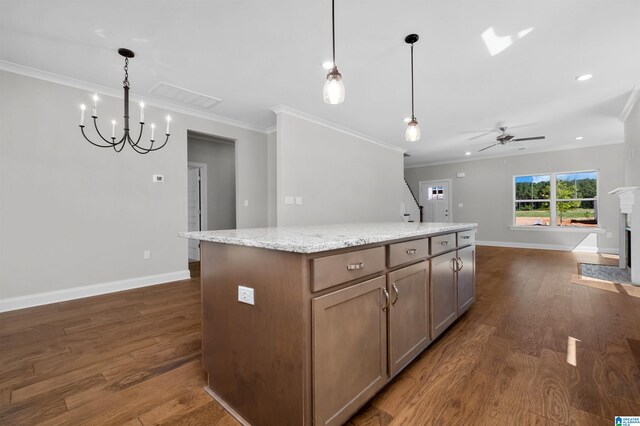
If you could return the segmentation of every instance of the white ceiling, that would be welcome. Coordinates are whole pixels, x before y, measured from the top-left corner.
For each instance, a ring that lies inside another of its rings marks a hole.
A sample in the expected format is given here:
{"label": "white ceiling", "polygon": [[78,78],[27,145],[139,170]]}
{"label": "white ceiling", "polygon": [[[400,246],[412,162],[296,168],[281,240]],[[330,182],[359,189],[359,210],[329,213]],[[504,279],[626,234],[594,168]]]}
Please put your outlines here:
{"label": "white ceiling", "polygon": [[[346,84],[346,101],[341,106],[324,105],[321,94],[326,72],[320,65],[331,57],[331,0],[249,1],[125,0],[121,1],[67,0],[0,0],[0,59],[119,90],[122,77],[122,61],[115,51],[124,46],[137,52],[129,67],[132,92],[145,97],[158,82],[162,81],[224,100],[208,112],[266,129],[276,124],[271,107],[282,104],[409,150],[406,165],[465,160],[464,151],[472,151],[475,158],[623,142],[623,126],[619,117],[634,86],[640,83],[640,0],[448,0],[444,1],[360,0],[336,0],[336,61]],[[478,154],[477,150],[493,142],[494,134],[469,142],[471,135],[462,131],[493,128],[499,120],[508,124],[538,123],[512,131],[518,137],[546,135],[547,140],[521,143],[526,152],[506,145]],[[403,118],[410,115],[409,47],[403,41],[409,32],[421,35],[415,47],[416,113],[423,135],[418,143],[405,143]],[[498,36],[511,35],[516,42],[498,55],[491,56],[480,35],[491,26]],[[573,78],[586,72],[594,75],[590,81],[579,83]],[[520,39],[516,33],[533,27],[532,31]]]}

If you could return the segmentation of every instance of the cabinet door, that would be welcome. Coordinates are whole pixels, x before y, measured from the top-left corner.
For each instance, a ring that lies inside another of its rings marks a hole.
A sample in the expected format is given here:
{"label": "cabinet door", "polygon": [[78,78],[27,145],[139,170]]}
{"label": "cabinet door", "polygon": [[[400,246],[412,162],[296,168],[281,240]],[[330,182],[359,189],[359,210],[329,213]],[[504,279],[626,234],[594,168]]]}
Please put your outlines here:
{"label": "cabinet door", "polygon": [[459,316],[470,307],[475,300],[475,246],[471,246],[457,251],[459,260],[459,270],[457,274],[458,312],[457,310]]}
{"label": "cabinet door", "polygon": [[314,399],[314,425],[339,425],[344,423],[354,412],[377,392],[387,382],[387,320],[386,307],[388,299],[385,295],[385,277],[380,277],[316,298],[312,300],[313,331],[313,377]]}
{"label": "cabinet door", "polygon": [[455,261],[456,253],[453,252],[431,258],[431,338],[434,339],[446,329],[457,317],[457,296],[455,274]]}
{"label": "cabinet door", "polygon": [[430,341],[429,336],[429,322],[428,263],[426,261],[389,273],[387,277],[388,289],[391,300],[389,310],[389,364],[390,376],[394,376],[400,371],[427,346]]}

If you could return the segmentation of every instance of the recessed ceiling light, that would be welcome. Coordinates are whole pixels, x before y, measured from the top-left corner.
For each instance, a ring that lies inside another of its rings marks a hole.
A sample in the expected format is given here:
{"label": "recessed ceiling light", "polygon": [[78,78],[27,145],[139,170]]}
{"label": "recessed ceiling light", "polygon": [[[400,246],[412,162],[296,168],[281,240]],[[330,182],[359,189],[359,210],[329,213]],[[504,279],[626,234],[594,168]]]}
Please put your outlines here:
{"label": "recessed ceiling light", "polygon": [[574,78],[578,81],[585,81],[589,80],[593,77],[592,74],[585,74],[576,77]]}
{"label": "recessed ceiling light", "polygon": [[411,120],[411,118],[409,117],[405,117],[404,120],[405,123],[409,123]]}
{"label": "recessed ceiling light", "polygon": [[470,156],[471,154],[471,152],[465,152],[465,156]]}
{"label": "recessed ceiling light", "polygon": [[574,140],[581,140],[585,137],[579,136],[574,138],[576,139]]}
{"label": "recessed ceiling light", "polygon": [[322,65],[322,66],[325,70],[329,70],[333,68],[333,62],[331,61],[325,61]]}

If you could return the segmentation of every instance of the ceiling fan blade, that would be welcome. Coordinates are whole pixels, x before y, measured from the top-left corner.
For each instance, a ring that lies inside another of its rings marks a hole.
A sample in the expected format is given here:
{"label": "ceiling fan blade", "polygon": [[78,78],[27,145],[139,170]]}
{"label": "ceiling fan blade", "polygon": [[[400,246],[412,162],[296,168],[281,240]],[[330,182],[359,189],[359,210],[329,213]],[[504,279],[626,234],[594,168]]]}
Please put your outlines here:
{"label": "ceiling fan blade", "polygon": [[486,136],[490,134],[495,132],[495,130],[491,130],[481,134],[468,139],[469,141],[481,138]]}
{"label": "ceiling fan blade", "polygon": [[535,137],[531,137],[523,138],[512,139],[512,141],[524,141],[537,140],[541,140],[547,138],[544,136],[539,136]]}
{"label": "ceiling fan blade", "polygon": [[496,143],[479,150],[478,152],[481,152],[497,145],[499,144]]}

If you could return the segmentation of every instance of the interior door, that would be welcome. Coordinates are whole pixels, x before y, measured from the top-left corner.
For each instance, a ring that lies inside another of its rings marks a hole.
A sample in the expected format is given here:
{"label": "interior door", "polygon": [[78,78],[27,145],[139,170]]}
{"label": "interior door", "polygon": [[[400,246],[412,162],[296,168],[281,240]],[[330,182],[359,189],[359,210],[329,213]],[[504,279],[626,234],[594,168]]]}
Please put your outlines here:
{"label": "interior door", "polygon": [[[201,231],[201,223],[200,192],[200,168],[189,166],[188,169],[188,231]],[[189,239],[189,260],[200,261],[199,240]]]}
{"label": "interior door", "polygon": [[450,206],[450,190],[448,181],[435,181],[431,182],[420,182],[420,201],[422,206],[424,206],[424,222],[451,222],[451,215],[449,210]]}

